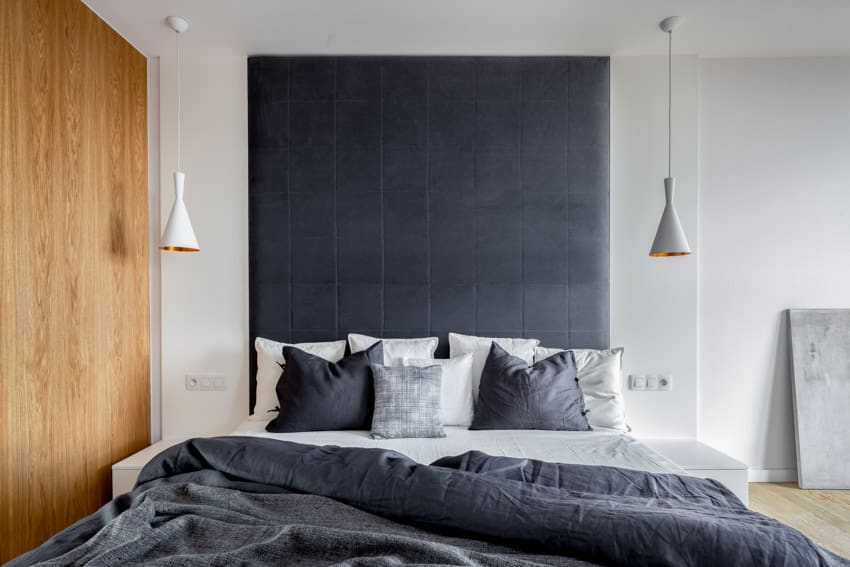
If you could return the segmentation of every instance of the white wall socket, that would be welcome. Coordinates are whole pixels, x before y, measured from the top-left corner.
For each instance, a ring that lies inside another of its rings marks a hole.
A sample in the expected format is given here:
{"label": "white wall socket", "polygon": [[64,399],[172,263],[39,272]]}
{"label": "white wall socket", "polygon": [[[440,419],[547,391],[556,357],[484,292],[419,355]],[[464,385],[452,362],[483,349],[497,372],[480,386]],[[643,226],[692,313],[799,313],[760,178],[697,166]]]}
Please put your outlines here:
{"label": "white wall socket", "polygon": [[629,389],[637,391],[671,391],[673,379],[672,375],[666,374],[638,375],[634,374],[629,376]]}
{"label": "white wall socket", "polygon": [[185,384],[186,390],[193,391],[226,391],[227,387],[227,380],[226,376],[209,374],[187,374],[185,377]]}

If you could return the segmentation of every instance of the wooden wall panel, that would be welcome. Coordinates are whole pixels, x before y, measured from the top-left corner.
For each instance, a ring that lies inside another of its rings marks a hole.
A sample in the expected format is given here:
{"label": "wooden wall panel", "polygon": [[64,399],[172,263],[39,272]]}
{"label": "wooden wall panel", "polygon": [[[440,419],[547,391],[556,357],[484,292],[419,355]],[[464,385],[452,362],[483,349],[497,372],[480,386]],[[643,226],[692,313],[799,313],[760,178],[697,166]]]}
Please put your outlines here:
{"label": "wooden wall panel", "polygon": [[148,219],[146,145],[146,59],[78,0],[1,0],[0,5],[0,563],[18,555],[104,503],[110,494],[110,464],[147,445],[150,430],[149,363]]}

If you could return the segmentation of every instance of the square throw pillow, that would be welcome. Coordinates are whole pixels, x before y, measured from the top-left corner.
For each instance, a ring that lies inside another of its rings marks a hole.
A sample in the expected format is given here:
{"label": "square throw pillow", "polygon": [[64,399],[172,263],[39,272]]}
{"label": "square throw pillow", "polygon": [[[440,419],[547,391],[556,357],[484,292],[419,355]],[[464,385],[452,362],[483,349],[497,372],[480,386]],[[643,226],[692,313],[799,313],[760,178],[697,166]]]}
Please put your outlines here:
{"label": "square throw pillow", "polygon": [[255,340],[255,349],[257,354],[256,395],[253,411],[249,419],[257,421],[268,421],[277,415],[278,400],[275,388],[282,373],[284,361],[282,349],[286,346],[292,346],[333,362],[339,361],[345,354],[346,340],[327,342],[300,343],[294,344],[282,343],[258,336]]}
{"label": "square throw pillow", "polygon": [[402,364],[412,366],[423,367],[438,365],[442,367],[441,388],[441,414],[440,420],[443,426],[462,426],[467,427],[471,424],[473,416],[472,381],[472,374],[473,354],[464,354],[454,358],[444,359],[423,359],[405,358]]}
{"label": "square throw pillow", "polygon": [[[631,430],[626,422],[624,397],[622,391],[622,360],[624,349],[620,347],[603,350],[587,349],[571,349],[575,359],[579,384],[584,396],[586,408],[586,417],[593,428],[607,428],[625,432]],[[535,362],[543,360],[564,350],[560,349],[538,347],[535,351]]]}
{"label": "square throw pillow", "polygon": [[572,352],[563,351],[529,367],[524,359],[510,355],[494,341],[482,374],[479,397],[471,429],[530,429],[584,431],[591,430],[584,413],[584,403],[582,393],[577,381],[575,364]]}
{"label": "square throw pillow", "polygon": [[414,438],[438,438],[445,437],[444,431],[440,423],[440,387],[442,368],[439,364],[425,367],[372,365],[375,395],[374,410],[371,427],[371,437],[375,439]]}
{"label": "square throw pillow", "polygon": [[353,333],[348,335],[348,341],[351,353],[355,353],[366,349],[377,342],[382,340],[384,352],[384,365],[402,365],[402,361],[406,357],[421,359],[426,358],[433,358],[435,352],[438,345],[438,337],[416,338],[379,338]]}
{"label": "square throw pillow", "polygon": [[384,359],[380,341],[368,349],[343,358],[337,364],[293,347],[283,347],[285,367],[277,386],[280,411],[277,417],[266,426],[268,432],[287,432],[341,430],[367,430],[371,427],[373,404],[372,364],[380,364]]}
{"label": "square throw pillow", "polygon": [[534,360],[534,350],[539,344],[539,339],[513,338],[495,338],[464,335],[457,333],[449,333],[450,356],[453,358],[463,354],[471,353],[473,357],[473,381],[472,385],[473,401],[477,404],[480,380],[485,363],[489,354],[492,343],[496,343],[511,355],[520,357],[530,366]]}

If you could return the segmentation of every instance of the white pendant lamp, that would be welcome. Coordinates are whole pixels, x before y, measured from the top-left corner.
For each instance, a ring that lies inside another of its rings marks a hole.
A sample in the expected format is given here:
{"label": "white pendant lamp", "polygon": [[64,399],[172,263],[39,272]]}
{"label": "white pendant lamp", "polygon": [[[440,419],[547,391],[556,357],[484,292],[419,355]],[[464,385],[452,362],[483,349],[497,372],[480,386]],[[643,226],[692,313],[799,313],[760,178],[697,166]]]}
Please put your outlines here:
{"label": "white pendant lamp", "polygon": [[186,19],[175,16],[171,16],[166,19],[167,24],[177,35],[177,169],[174,173],[175,201],[161,238],[160,249],[165,251],[188,252],[199,252],[199,247],[184,200],[184,189],[185,175],[181,170],[181,70],[180,35],[188,29],[189,23]]}
{"label": "white pendant lamp", "polygon": [[666,204],[650,252],[651,257],[665,257],[690,255],[691,251],[674,204],[675,184],[676,180],[671,173],[672,139],[672,34],[683,18],[676,16],[672,16],[661,21],[659,25],[662,31],[668,34],[668,176],[664,181]]}

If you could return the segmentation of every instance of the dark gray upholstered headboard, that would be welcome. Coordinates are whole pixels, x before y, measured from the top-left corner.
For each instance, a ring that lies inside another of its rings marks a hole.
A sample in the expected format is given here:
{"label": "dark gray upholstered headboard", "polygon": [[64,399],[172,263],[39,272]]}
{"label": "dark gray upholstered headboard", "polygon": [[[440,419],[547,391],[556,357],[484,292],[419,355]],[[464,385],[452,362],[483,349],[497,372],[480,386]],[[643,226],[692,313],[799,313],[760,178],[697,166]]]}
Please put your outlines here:
{"label": "dark gray upholstered headboard", "polygon": [[440,336],[440,354],[447,355],[447,331],[492,336],[534,336],[548,346],[605,347],[609,345],[609,58],[565,57],[250,57],[248,63],[250,190],[250,283],[251,403],[253,408],[255,383],[254,339],[257,335],[288,342],[338,339],[353,331],[380,336]]}

